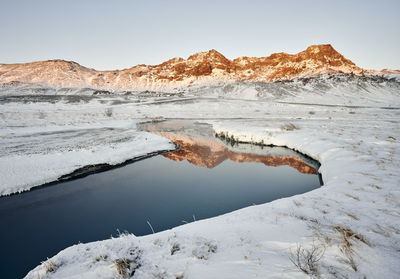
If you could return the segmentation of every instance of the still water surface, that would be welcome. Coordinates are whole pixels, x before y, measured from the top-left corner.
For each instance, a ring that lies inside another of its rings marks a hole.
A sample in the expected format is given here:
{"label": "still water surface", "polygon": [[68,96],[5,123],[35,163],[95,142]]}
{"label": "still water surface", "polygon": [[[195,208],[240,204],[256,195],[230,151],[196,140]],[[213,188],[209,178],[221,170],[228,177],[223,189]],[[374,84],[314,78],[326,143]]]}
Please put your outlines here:
{"label": "still water surface", "polygon": [[136,235],[144,235],[152,232],[146,221],[150,221],[155,231],[165,230],[192,221],[219,215],[249,206],[310,191],[321,185],[315,168],[317,164],[288,149],[278,148],[262,148],[251,145],[228,146],[214,139],[193,136],[165,130],[159,133],[181,144],[181,150],[143,160],[118,168],[79,179],[58,184],[9,197],[0,198],[0,270],[1,278],[22,278],[26,273],[48,257],[53,256],[61,250],[76,243],[101,240],[117,234],[117,230],[130,232]]}

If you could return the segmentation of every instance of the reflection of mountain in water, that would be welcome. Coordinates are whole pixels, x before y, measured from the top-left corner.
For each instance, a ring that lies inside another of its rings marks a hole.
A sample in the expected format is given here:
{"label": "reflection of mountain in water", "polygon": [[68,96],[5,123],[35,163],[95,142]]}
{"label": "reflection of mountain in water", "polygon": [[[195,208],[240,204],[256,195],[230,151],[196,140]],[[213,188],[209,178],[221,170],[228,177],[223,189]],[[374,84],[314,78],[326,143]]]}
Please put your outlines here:
{"label": "reflection of mountain in water", "polygon": [[299,172],[307,174],[317,174],[316,169],[303,162],[299,157],[288,155],[273,156],[238,152],[231,151],[224,145],[215,140],[203,138],[193,138],[185,135],[166,132],[158,132],[156,133],[171,140],[179,144],[181,148],[177,151],[165,154],[163,156],[175,161],[181,161],[186,159],[190,163],[195,165],[209,168],[213,168],[228,159],[237,162],[253,162],[262,163],[268,166],[276,166],[287,165],[291,167],[296,168]]}

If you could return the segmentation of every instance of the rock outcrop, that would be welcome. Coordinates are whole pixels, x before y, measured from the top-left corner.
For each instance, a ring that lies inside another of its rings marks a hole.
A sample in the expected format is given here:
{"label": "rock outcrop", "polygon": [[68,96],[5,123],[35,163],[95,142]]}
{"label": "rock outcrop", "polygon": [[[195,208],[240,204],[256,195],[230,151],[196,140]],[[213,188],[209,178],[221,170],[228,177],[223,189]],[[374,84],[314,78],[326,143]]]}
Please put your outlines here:
{"label": "rock outcrop", "polygon": [[110,90],[153,90],[188,86],[188,85],[224,82],[250,81],[261,82],[271,82],[324,74],[341,73],[363,75],[376,74],[376,71],[367,71],[357,66],[334,49],[330,44],[325,45],[313,45],[298,54],[276,53],[266,57],[240,57],[233,60],[228,59],[215,50],[197,53],[186,59],[174,58],[158,65],[138,65],[128,69],[111,71],[98,71],[84,67],[74,62],[61,60],[53,60],[20,64],[10,64],[0,65],[0,85],[9,86],[25,84],[36,84],[57,87],[86,87]]}

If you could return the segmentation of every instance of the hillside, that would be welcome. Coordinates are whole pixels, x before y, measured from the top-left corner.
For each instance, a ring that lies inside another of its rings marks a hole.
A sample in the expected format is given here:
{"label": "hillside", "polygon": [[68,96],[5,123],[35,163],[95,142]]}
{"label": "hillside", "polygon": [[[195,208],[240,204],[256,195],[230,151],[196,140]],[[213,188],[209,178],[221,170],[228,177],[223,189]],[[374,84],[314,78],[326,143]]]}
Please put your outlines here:
{"label": "hillside", "polygon": [[203,84],[212,84],[222,82],[271,82],[329,74],[352,74],[361,75],[392,74],[398,72],[391,70],[385,70],[381,72],[365,70],[357,66],[334,49],[330,44],[325,45],[312,45],[305,50],[296,54],[276,53],[266,57],[249,57],[245,56],[230,60],[215,50],[197,53],[185,59],[181,58],[174,58],[158,65],[138,65],[124,70],[106,71],[98,71],[82,66],[75,62],[60,60],[53,60],[19,64],[10,64],[0,65],[0,86],[10,86],[31,84],[43,86],[80,88],[85,87],[110,90],[157,90]]}

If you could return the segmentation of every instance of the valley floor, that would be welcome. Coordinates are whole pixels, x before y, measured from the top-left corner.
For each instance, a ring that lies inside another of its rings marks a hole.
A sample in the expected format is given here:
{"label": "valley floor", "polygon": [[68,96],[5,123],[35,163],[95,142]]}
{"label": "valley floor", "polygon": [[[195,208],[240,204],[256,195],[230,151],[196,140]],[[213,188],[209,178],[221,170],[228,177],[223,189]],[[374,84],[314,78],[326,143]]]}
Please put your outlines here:
{"label": "valley floor", "polygon": [[[30,272],[26,278],[111,278],[131,275],[135,278],[305,278],[310,276],[325,278],[396,278],[400,270],[400,135],[398,96],[393,96],[392,101],[375,106],[352,102],[352,107],[345,100],[315,104],[297,104],[294,98],[290,104],[273,101],[188,97],[139,101],[123,97],[107,97],[71,103],[62,100],[54,103],[9,101],[1,104],[0,191],[2,195],[30,189],[34,186],[49,182],[82,166],[103,163],[117,164],[133,157],[156,151],[174,148],[173,144],[166,139],[137,130],[137,122],[167,119],[192,119],[212,124],[215,132],[240,141],[286,146],[306,154],[320,162],[324,186],[314,191],[264,204],[251,206],[225,215],[193,222],[173,229],[142,237],[125,234],[120,237],[92,243],[75,245],[62,251]],[[306,257],[316,257],[313,264],[305,265]],[[296,264],[311,274],[302,272]]]}

